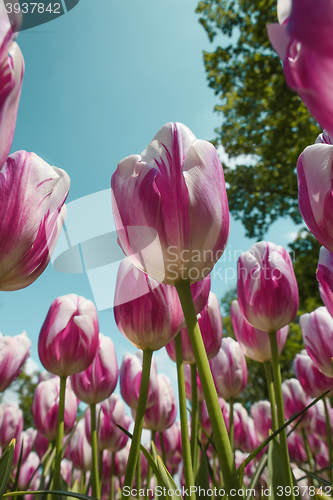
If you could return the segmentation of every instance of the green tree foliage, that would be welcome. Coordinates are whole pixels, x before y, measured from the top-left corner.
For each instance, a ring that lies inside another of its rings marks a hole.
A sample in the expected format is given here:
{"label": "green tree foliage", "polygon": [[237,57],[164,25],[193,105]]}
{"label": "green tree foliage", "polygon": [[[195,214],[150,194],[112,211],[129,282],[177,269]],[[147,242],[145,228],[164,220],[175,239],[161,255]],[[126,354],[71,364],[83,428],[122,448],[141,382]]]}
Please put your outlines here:
{"label": "green tree foliage", "polygon": [[[280,60],[272,48],[267,35],[266,24],[277,21],[276,10],[276,0],[201,0],[195,12],[200,14],[200,21],[211,41],[218,35],[222,35],[223,46],[217,46],[214,52],[204,52],[204,62],[209,85],[219,97],[219,101],[214,110],[222,115],[222,126],[216,130],[217,138],[212,142],[217,146],[222,144],[230,158],[237,158],[237,168],[225,167],[225,177],[230,186],[228,190],[228,197],[230,210],[234,217],[243,221],[248,237],[262,238],[269,225],[281,216],[290,216],[297,224],[301,221],[297,199],[297,177],[295,171],[298,157],[305,147],[313,143],[319,132],[317,125],[295,92],[289,89],[286,85]],[[239,155],[252,155],[251,164],[243,162]]]}
{"label": "green tree foliage", "polygon": [[32,374],[26,373],[24,365],[18,378],[11,384],[10,389],[11,391],[16,392],[19,401],[18,402],[20,408],[22,409],[24,417],[24,429],[31,427],[35,427],[32,413],[31,408],[33,401],[34,395],[38,380],[39,373],[37,371]]}

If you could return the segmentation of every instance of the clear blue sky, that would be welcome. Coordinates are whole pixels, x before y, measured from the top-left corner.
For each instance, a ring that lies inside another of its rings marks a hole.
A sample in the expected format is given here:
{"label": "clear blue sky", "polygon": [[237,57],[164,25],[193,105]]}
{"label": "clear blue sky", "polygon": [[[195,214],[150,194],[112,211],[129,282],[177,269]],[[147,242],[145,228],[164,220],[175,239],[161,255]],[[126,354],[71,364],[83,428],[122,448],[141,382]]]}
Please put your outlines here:
{"label": "clear blue sky", "polygon": [[[198,138],[209,140],[214,138],[214,128],[220,125],[221,118],[212,112],[217,99],[207,84],[201,51],[213,49],[195,13],[196,1],[184,0],[155,1],[80,0],[79,4],[69,13],[47,24],[21,33],[18,42],[25,58],[26,69],[12,151],[22,149],[35,152],[49,163],[66,170],[71,179],[71,188],[67,202],[110,188],[111,176],[122,157],[142,152],[161,126],[170,121],[184,122]],[[0,331],[5,335],[15,335],[25,330],[32,341],[32,358],[38,362],[37,343],[39,330],[51,303],[59,295],[76,293],[94,300],[87,276],[83,274],[61,274],[49,266],[45,273],[31,286],[18,292],[0,292]],[[135,352],[135,348],[119,333],[115,324],[112,309],[99,312],[100,331],[111,337],[116,345],[119,363],[125,351]],[[246,251],[254,242],[246,238],[241,223],[232,221],[227,257],[227,267],[237,269],[232,253],[238,250]],[[274,224],[267,236],[269,240],[286,247],[297,229],[290,221],[282,220]],[[158,371],[167,371],[175,387],[176,369],[164,350],[157,352]],[[212,290],[220,297],[236,282],[230,269],[227,283],[217,275],[213,281]],[[93,222],[83,216],[77,224],[83,228]],[[104,211],[98,216],[104,220],[112,219],[112,212]]]}

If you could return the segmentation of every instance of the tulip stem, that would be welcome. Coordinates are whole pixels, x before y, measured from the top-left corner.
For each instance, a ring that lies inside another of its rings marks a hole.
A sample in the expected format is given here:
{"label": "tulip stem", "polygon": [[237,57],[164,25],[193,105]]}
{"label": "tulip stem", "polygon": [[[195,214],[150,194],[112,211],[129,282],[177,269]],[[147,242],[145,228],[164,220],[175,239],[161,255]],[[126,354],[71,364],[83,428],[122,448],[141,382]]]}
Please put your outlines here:
{"label": "tulip stem", "polygon": [[[274,385],[277,408],[278,426],[282,427],[285,423],[283,400],[281,384],[281,371],[279,362],[279,358],[277,340],[277,335],[275,331],[271,331],[269,334],[272,358],[272,364]],[[288,449],[287,444],[286,430],[284,428],[280,433],[280,444],[283,457],[283,466],[286,478],[291,489],[291,500],[295,500],[293,489],[293,482]]]}
{"label": "tulip stem", "polygon": [[[148,392],[151,362],[152,358],[152,350],[147,349],[143,351],[143,359],[142,372],[138,404],[131,446],[127,464],[123,487],[122,491],[124,492],[125,486],[132,488],[136,467],[137,462],[139,458],[141,436],[142,432],[145,414]],[[125,500],[127,499],[123,492],[122,497]]]}
{"label": "tulip stem", "polygon": [[139,456],[137,461],[136,474],[136,483],[135,483],[137,491],[137,496],[138,500],[140,500],[140,496],[141,480],[141,453],[139,449]]}
{"label": "tulip stem", "polygon": [[[60,472],[62,456],[62,452],[64,429],[64,421],[65,399],[66,382],[67,376],[65,375],[60,377],[59,403],[58,410],[57,428],[56,445],[56,451],[54,464],[53,477],[53,489],[59,491],[61,488],[61,477]],[[57,500],[58,495],[52,495],[53,500]]]}
{"label": "tulip stem", "polygon": [[[191,293],[190,282],[186,280],[180,280],[175,284],[183,310],[190,339],[195,358],[210,419],[215,443],[224,480],[226,492],[229,496],[238,500],[242,500],[244,496],[237,493],[241,488],[229,439],[218,398],[202,338],[196,315]],[[232,495],[229,494],[232,489]]]}
{"label": "tulip stem", "polygon": [[229,414],[229,437],[231,449],[233,450],[234,440],[234,403],[233,399],[230,399],[229,402],[230,407]]}
{"label": "tulip stem", "polygon": [[98,468],[98,457],[97,438],[96,415],[96,404],[90,404],[91,422],[91,438],[92,460],[91,480],[92,488],[92,496],[98,499],[100,498],[100,488]]}
{"label": "tulip stem", "polygon": [[304,428],[302,428],[302,434],[304,445],[304,446],[306,453],[309,466],[311,472],[313,472],[312,461],[312,455],[310,450],[308,441]]}
{"label": "tulip stem", "polygon": [[198,432],[198,408],[197,385],[197,371],[196,364],[191,364],[191,400],[192,407],[191,420],[191,454],[192,462],[193,466],[194,476],[196,476],[198,468],[198,444],[197,440]]}
{"label": "tulip stem", "polygon": [[110,495],[110,499],[113,500],[115,496],[114,491],[114,478],[115,460],[114,454],[115,453],[111,452],[111,482]]}
{"label": "tulip stem", "polygon": [[332,442],[332,432],[329,414],[327,402],[327,398],[323,399],[325,410],[326,423],[327,435],[327,441],[329,456],[329,476],[331,484],[333,483],[333,463]]}
{"label": "tulip stem", "polygon": [[[150,485],[150,482],[152,474],[152,469],[149,463],[148,464],[147,480],[146,489],[146,500],[149,500],[149,494],[148,490]],[[151,431],[151,442],[155,443],[155,441],[156,431]],[[152,455],[152,444],[150,447],[150,452]]]}
{"label": "tulip stem", "polygon": [[272,375],[272,369],[270,361],[264,361],[264,366],[267,384],[268,394],[271,407],[271,413],[272,431],[274,432],[278,429],[277,422],[276,409],[276,405],[274,389],[274,385]]}
{"label": "tulip stem", "polygon": [[160,431],[159,434],[160,443],[161,447],[162,459],[164,464],[166,465],[166,456],[164,444],[163,432]]}
{"label": "tulip stem", "polygon": [[[175,344],[177,368],[178,387],[179,397],[179,405],[181,428],[181,433],[182,449],[185,483],[185,487],[190,489],[191,499],[195,500],[195,495],[194,490],[192,493],[191,487],[194,486],[194,476],[192,466],[192,462],[194,465],[194,456],[191,455],[192,447],[193,433],[191,436],[191,446],[189,439],[188,428],[185,384],[183,358],[181,334],[179,332],[175,339]],[[193,423],[193,406],[192,407],[192,425]],[[196,372],[196,366],[191,364],[191,369],[193,365]],[[193,405],[193,399],[191,404]],[[193,398],[193,391],[192,396]]]}

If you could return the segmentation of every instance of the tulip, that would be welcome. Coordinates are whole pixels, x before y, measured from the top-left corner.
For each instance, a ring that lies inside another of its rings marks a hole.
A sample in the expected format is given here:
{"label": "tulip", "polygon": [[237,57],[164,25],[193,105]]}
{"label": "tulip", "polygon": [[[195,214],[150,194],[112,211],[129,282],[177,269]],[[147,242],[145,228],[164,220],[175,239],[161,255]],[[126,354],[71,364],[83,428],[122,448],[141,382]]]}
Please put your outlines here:
{"label": "tulip", "polygon": [[20,455],[22,449],[22,454],[21,463],[23,463],[27,460],[28,456],[34,447],[37,434],[36,430],[32,428],[28,428],[21,433],[15,446],[13,461],[13,467],[16,467],[18,463]]}
{"label": "tulip", "polygon": [[234,449],[240,449],[245,451],[244,446],[246,447],[246,443],[248,438],[248,428],[249,416],[245,408],[239,403],[235,403],[233,407],[234,429]]}
{"label": "tulip", "polygon": [[[201,424],[207,435],[211,436],[212,432],[212,428],[209,415],[206,403],[207,402],[203,401],[201,415]],[[230,409],[229,404],[222,398],[218,399],[222,414],[222,415],[226,425],[227,431],[229,431],[229,423]],[[207,438],[203,433],[201,439],[203,444],[207,444]]]}
{"label": "tulip", "polygon": [[[236,467],[239,468],[242,464],[248,457],[248,454],[236,449],[235,453],[235,457]],[[253,461],[252,461],[245,467],[244,471],[244,474],[249,478],[251,478],[255,472],[256,468]]]}
{"label": "tulip", "polygon": [[321,442],[320,450],[319,451],[316,455],[316,463],[319,469],[323,469],[328,467],[329,465],[329,454],[327,445],[323,442]]}
{"label": "tulip", "polygon": [[328,377],[333,377],[332,365],[333,349],[333,319],[325,307],[318,307],[317,309],[310,313],[303,314],[300,318],[300,324],[302,331],[304,345],[308,354],[322,373]]}
{"label": "tulip", "polygon": [[61,476],[62,478],[68,486],[71,486],[71,478],[72,468],[72,464],[68,459],[64,458],[63,458],[61,462]]}
{"label": "tulip", "polygon": [[[128,258],[121,262],[118,272],[116,285],[114,314],[117,325],[121,333],[137,347],[144,350],[158,350],[168,344],[178,332],[184,318],[180,302],[175,289],[164,284],[160,285],[136,268]],[[124,297],[128,299],[124,303]],[[130,297],[138,297],[133,299]]]}
{"label": "tulip", "polygon": [[9,387],[9,386],[18,376],[22,366],[26,360],[30,355],[31,342],[28,338],[26,332],[23,333],[14,337],[4,336],[0,333],[0,392],[2,392]]}
{"label": "tulip", "polygon": [[256,432],[260,440],[262,441],[266,440],[269,436],[269,432],[272,428],[271,409],[271,404],[267,401],[259,401],[252,404],[251,409],[251,414],[253,418]]}
{"label": "tulip", "polygon": [[37,433],[35,440],[35,448],[38,455],[41,460],[47,451],[49,443],[48,439],[43,436],[38,430]]}
{"label": "tulip", "polygon": [[[241,311],[238,301],[234,300],[232,303],[230,311],[230,315],[236,338],[245,356],[253,360],[263,363],[271,360],[271,352],[270,341],[268,333],[251,326],[246,320]],[[278,354],[280,355],[285,345],[289,329],[288,325],[277,331]]]}
{"label": "tulip", "polygon": [[21,409],[19,409],[18,405],[14,403],[0,403],[0,445],[4,450],[14,438],[18,441],[23,430],[23,413]]}
{"label": "tulip", "polygon": [[38,342],[38,350],[40,359],[44,367],[49,371],[61,377],[78,373],[87,369],[93,361],[99,346],[99,330],[97,312],[95,306],[91,301],[73,294],[59,297],[52,303],[41,330]]}
{"label": "tulip", "polygon": [[161,456],[162,452],[160,433],[161,435],[162,433],[164,449],[166,459],[170,459],[178,453],[182,453],[181,433],[180,426],[180,421],[175,421],[169,428],[162,432],[156,434],[155,443],[157,449]]}
{"label": "tulip", "polygon": [[[184,374],[185,384],[186,398],[190,401],[192,401],[192,392],[191,371],[191,367],[188,365],[184,365]],[[203,402],[204,400],[204,396],[201,383],[198,372],[197,373],[197,398],[198,402]]]}
{"label": "tulip", "polygon": [[[125,353],[120,370],[120,388],[121,394],[124,400],[129,406],[135,410],[137,409],[142,373],[142,362],[143,358],[142,351],[138,351],[134,356],[129,353]],[[157,401],[158,394],[157,370],[155,361],[153,359],[152,361],[150,373],[147,403],[146,407],[149,408]]]}
{"label": "tulip", "polygon": [[[57,425],[59,401],[60,382],[58,378],[53,378],[38,384],[34,395],[33,403],[31,408],[36,428],[40,433],[50,441],[54,441],[56,439],[57,431]],[[67,380],[66,387],[66,401],[64,419],[64,433],[67,434],[74,428],[77,412],[77,400],[75,395],[71,388],[70,380]]]}
{"label": "tulip", "polygon": [[303,439],[298,433],[294,432],[293,432],[288,436],[287,440],[288,448],[291,460],[295,461],[300,464],[308,462],[307,461],[307,456],[306,451],[304,447],[304,443]]}
{"label": "tulip", "polygon": [[319,283],[319,289],[322,300],[328,311],[333,317],[333,254],[323,246],[320,250],[319,257],[318,266],[316,276]]}
{"label": "tulip", "polygon": [[118,376],[118,367],[114,344],[110,338],[106,337],[100,333],[99,336],[99,346],[95,357],[91,365],[84,371],[71,376],[72,389],[80,400],[88,404],[95,404],[100,402],[109,397],[113,392],[117,384]]}
{"label": "tulip", "polygon": [[296,376],[306,394],[312,398],[316,398],[320,396],[325,392],[333,389],[333,379],[324,375],[317,367],[305,350],[298,354],[297,354],[294,360],[293,365]]}
{"label": "tulip", "polygon": [[0,290],[7,291],[16,290],[26,287],[35,281],[45,269],[50,259],[65,218],[66,210],[64,203],[68,193],[70,183],[68,175],[62,170],[49,165],[35,154],[20,151],[10,155],[0,171],[0,196],[3,216],[0,221]]}
{"label": "tulip", "polygon": [[292,3],[278,0],[278,19],[280,24],[275,23],[268,26],[268,32],[271,43],[283,62],[284,72],[287,84],[296,91],[318,123],[331,134],[333,134],[333,121],[332,117],[333,109],[331,97],[332,63],[332,44],[330,40],[333,24],[333,9],[331,1],[319,0],[315,3],[311,1],[293,0]]}
{"label": "tulip", "polygon": [[314,406],[314,431],[316,436],[321,439],[327,439],[327,429],[326,422],[325,405],[327,405],[328,414],[330,423],[330,427],[333,428],[333,410],[330,404],[326,399],[325,403],[321,399]]}
{"label": "tulip", "polygon": [[19,490],[25,491],[36,470],[40,465],[40,460],[38,456],[35,452],[31,452],[27,458],[22,464],[20,469],[18,481],[18,486]]}
{"label": "tulip", "polygon": [[69,449],[70,457],[73,463],[74,467],[81,471],[86,472],[91,469],[92,464],[92,460],[91,447],[86,437],[85,427],[84,420],[80,420],[78,423],[69,443]]}
{"label": "tulip", "polygon": [[316,437],[317,436],[313,433],[307,436],[307,440],[309,445],[310,453],[313,455],[311,456],[315,456],[319,453],[322,441]]}
{"label": "tulip", "polygon": [[[208,301],[205,307],[200,314],[197,315],[199,325],[208,359],[214,358],[217,354],[221,345],[223,329],[222,324],[222,319],[218,300],[215,294],[210,291]],[[181,331],[183,358],[184,363],[195,364],[195,358],[191,344],[187,328],[185,326]],[[165,347],[171,359],[176,363],[176,354],[175,341],[173,340]]]}
{"label": "tulip", "polygon": [[113,455],[114,465],[114,476],[121,478],[125,475],[127,463],[129,455],[130,447],[130,443],[128,440],[126,444],[122,449],[115,453],[111,453],[111,452],[107,450],[103,450],[103,457],[102,482],[107,483],[110,479],[111,475],[112,457]]}
{"label": "tulip", "polygon": [[[286,380],[282,383],[282,390],[284,406],[285,415],[287,420],[307,407],[311,402],[311,400],[304,391],[300,383],[297,379],[294,378]],[[311,407],[300,417],[299,424],[296,429],[296,432],[302,429],[310,429],[313,425],[314,415],[314,411],[312,407]]]}
{"label": "tulip", "polygon": [[230,337],[227,337],[222,340],[221,347],[218,353],[214,358],[210,360],[210,365],[217,392],[219,396],[227,400],[239,398],[238,397],[245,388],[247,381],[247,367],[245,358],[239,344],[235,340]]}
{"label": "tulip", "polygon": [[[131,257],[137,266],[151,277],[161,282],[173,285],[180,279],[187,279],[192,282],[199,281],[206,277],[222,254],[226,246],[229,230],[229,215],[226,191],[222,167],[215,148],[209,142],[197,140],[191,131],[180,123],[169,123],[161,128],[147,148],[139,155],[132,155],[121,161],[111,179],[113,211],[120,244],[125,254]],[[142,232],[142,226],[152,230]],[[142,250],[142,261],[137,255]],[[151,244],[157,234],[158,241]]]}
{"label": "tulip", "polygon": [[195,311],[197,315],[201,313],[208,301],[210,292],[211,284],[211,276],[210,274],[203,279],[203,280],[196,282],[191,285],[191,290]]}
{"label": "tulip", "polygon": [[276,332],[291,322],[296,315],[299,301],[297,284],[290,256],[285,249],[272,243],[262,242],[255,244],[249,251],[240,255],[238,262],[238,276],[237,289],[239,306],[246,319],[253,327],[266,332]]}
{"label": "tulip", "polygon": [[241,444],[240,448],[241,446],[242,451],[250,453],[254,451],[259,445],[260,444],[259,437],[258,437],[254,423],[254,420],[250,417],[248,417],[247,422],[247,433],[245,442]]}

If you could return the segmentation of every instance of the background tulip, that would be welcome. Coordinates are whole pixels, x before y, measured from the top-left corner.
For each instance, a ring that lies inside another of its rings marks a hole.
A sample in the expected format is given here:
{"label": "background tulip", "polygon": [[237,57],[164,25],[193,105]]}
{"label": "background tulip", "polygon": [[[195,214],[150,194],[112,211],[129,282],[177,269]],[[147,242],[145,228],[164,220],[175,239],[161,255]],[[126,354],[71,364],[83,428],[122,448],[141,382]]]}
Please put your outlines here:
{"label": "background tulip", "polygon": [[106,337],[100,333],[99,336],[99,347],[91,365],[84,371],[71,376],[72,389],[80,400],[88,404],[95,404],[100,402],[107,398],[112,394],[116,387],[118,378],[118,367],[115,349],[112,340],[108,337]]}
{"label": "background tulip", "polygon": [[73,294],[59,297],[52,303],[39,335],[38,346],[39,357],[44,367],[50,372],[62,376],[75,374],[87,369],[93,361],[99,345],[99,330],[97,312],[95,306],[91,301]]}
{"label": "background tulip", "polygon": [[0,403],[0,445],[4,450],[14,438],[18,441],[23,430],[23,413],[21,409],[19,409],[18,405],[14,403]]}
{"label": "background tulip", "polygon": [[325,392],[333,389],[333,378],[327,377],[319,370],[305,350],[302,350],[301,353],[297,354],[294,360],[293,365],[294,371],[304,391],[312,398],[316,398],[320,396]]}
{"label": "background tulip", "polygon": [[[316,436],[321,439],[327,439],[327,432],[326,419],[324,403],[322,400],[319,400],[313,408],[314,410],[314,431]],[[328,400],[326,400],[326,404],[328,409],[328,412],[330,423],[331,428],[333,428],[333,410]]]}
{"label": "background tulip", "polygon": [[203,310],[206,305],[208,301],[211,285],[211,276],[210,274],[200,281],[191,284],[191,290],[195,311],[197,315]]}
{"label": "background tulip", "polygon": [[[286,380],[282,383],[282,390],[285,416],[287,420],[297,413],[303,410],[311,403],[311,399],[307,396],[298,380],[294,378]],[[297,427],[295,433],[301,429],[310,429],[314,422],[314,411],[311,406],[299,419],[299,424]]]}
{"label": "background tulip", "polygon": [[299,301],[297,284],[290,256],[285,249],[272,243],[264,242],[258,242],[249,251],[240,255],[238,262],[238,274],[237,289],[239,306],[246,319],[252,326],[266,332],[277,331],[291,322],[296,315]]}
{"label": "background tulip", "polygon": [[[169,428],[162,432],[164,449],[166,458],[171,458],[177,454],[181,454],[182,452],[181,434],[180,423],[179,421],[175,421]],[[156,433],[155,442],[157,449],[159,452],[160,456],[162,456],[162,450],[160,437],[160,433]]]}
{"label": "background tulip", "polygon": [[119,266],[116,285],[114,313],[117,325],[121,333],[136,346],[142,349],[158,350],[167,344],[177,334],[184,319],[180,302],[175,288],[163,284],[159,284],[137,269],[128,259],[124,259]]}
{"label": "background tulip", "polygon": [[269,432],[272,428],[271,411],[271,404],[267,401],[259,401],[251,404],[251,414],[253,418],[256,431],[259,438],[262,441],[266,440],[269,436]]}
{"label": "background tulip", "polygon": [[302,331],[303,341],[307,352],[315,364],[326,376],[333,377],[332,365],[333,349],[333,319],[325,307],[320,307],[310,313],[303,314],[300,318],[300,324]]}
{"label": "background tulip", "polygon": [[22,464],[20,469],[18,483],[18,488],[22,491],[26,490],[27,486],[36,470],[40,465],[40,460],[38,456],[35,452],[31,452],[27,458]]}
{"label": "background tulip", "polygon": [[28,456],[34,447],[37,434],[37,430],[32,428],[28,428],[21,433],[19,437],[15,446],[13,462],[13,467],[17,466],[22,448],[22,454],[21,463],[23,463],[27,460]]}
{"label": "background tulip", "polygon": [[[142,351],[139,351],[134,355],[127,353],[124,356],[120,370],[120,388],[121,394],[125,402],[132,408],[136,410],[137,408],[140,388],[142,371],[142,357],[143,359]],[[147,400],[147,409],[157,401],[158,395],[157,369],[154,359],[152,359]]]}
{"label": "background tulip", "polygon": [[[196,139],[192,132],[185,126],[179,123],[169,123],[161,128],[147,148],[139,155],[132,155],[121,161],[112,177],[111,185],[112,193],[113,211],[120,244],[125,254],[130,255],[137,266],[158,281],[173,285],[181,278],[194,282],[199,281],[209,274],[215,263],[221,256],[226,245],[229,231],[229,215],[226,191],[222,167],[215,148],[210,143]],[[142,227],[155,229],[155,236],[151,237],[154,231],[142,232]],[[138,257],[138,253],[142,251],[143,262]]]}
{"label": "background tulip", "polygon": [[[197,317],[208,360],[217,355],[218,352],[221,345],[223,329],[222,324],[222,320],[219,303],[217,296],[210,291],[208,301],[205,307]],[[181,331],[183,358],[184,363],[194,364],[196,362],[192,348],[188,332],[185,326]],[[176,354],[175,341],[173,340],[165,347],[171,359],[176,363]]]}
{"label": "background tulip", "polygon": [[37,430],[37,432],[35,440],[35,448],[38,455],[41,460],[47,451],[49,443],[48,439],[45,437]]}
{"label": "background tulip", "polygon": [[91,469],[92,465],[92,458],[91,447],[86,437],[85,427],[84,420],[80,420],[78,423],[69,443],[69,449],[70,457],[73,463],[74,467],[81,471],[85,472]]}
{"label": "background tulip", "polygon": [[62,170],[49,165],[35,154],[20,151],[9,156],[0,171],[0,195],[2,216],[0,222],[0,290],[6,291],[22,289],[36,280],[45,269],[49,261],[62,227],[66,213],[64,203],[68,193],[70,181],[68,175]]}
{"label": "background tulip", "polygon": [[18,376],[22,366],[30,354],[31,341],[28,338],[26,332],[23,333],[14,337],[4,336],[0,333],[0,392],[3,392]]}
{"label": "background tulip", "polygon": [[288,449],[290,456],[291,460],[295,461],[300,464],[303,464],[307,462],[307,456],[306,451],[304,447],[304,443],[303,439],[300,435],[295,432],[293,432],[288,436],[287,441]]}
{"label": "background tulip", "polygon": [[[238,301],[234,300],[232,303],[230,311],[230,315],[235,335],[238,342],[244,354],[249,358],[255,361],[263,362],[271,360],[271,350],[269,337],[268,333],[253,327],[246,320],[241,311]],[[280,355],[285,345],[289,329],[288,325],[277,331],[278,352]]]}
{"label": "background tulip", "polygon": [[319,283],[319,289],[321,297],[328,311],[333,317],[333,254],[323,246],[320,250],[319,257],[318,266],[316,276]]}
{"label": "background tulip", "polygon": [[217,392],[219,396],[227,400],[237,398],[245,388],[247,381],[247,367],[244,355],[238,343],[230,337],[227,337],[222,339],[221,347],[217,355],[209,361]]}

